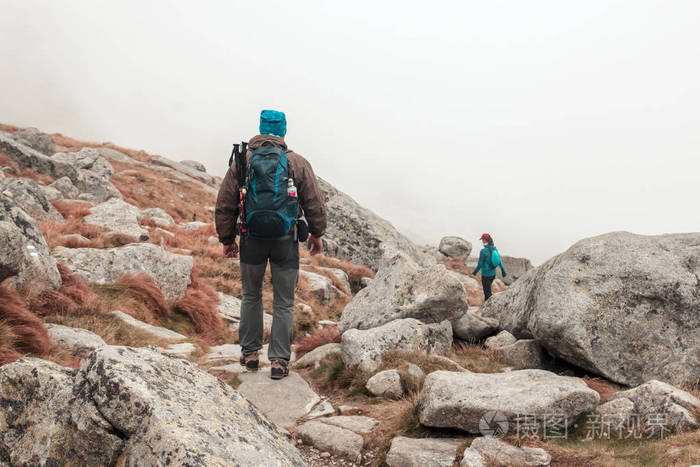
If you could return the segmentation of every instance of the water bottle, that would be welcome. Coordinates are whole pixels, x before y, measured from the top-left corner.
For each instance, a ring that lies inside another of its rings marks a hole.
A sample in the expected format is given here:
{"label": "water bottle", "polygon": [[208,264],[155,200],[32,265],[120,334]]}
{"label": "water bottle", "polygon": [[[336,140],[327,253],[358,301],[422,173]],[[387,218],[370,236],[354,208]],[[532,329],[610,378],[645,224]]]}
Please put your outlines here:
{"label": "water bottle", "polygon": [[287,194],[289,197],[293,197],[296,198],[297,196],[297,190],[294,184],[293,179],[289,178],[288,179],[288,183]]}

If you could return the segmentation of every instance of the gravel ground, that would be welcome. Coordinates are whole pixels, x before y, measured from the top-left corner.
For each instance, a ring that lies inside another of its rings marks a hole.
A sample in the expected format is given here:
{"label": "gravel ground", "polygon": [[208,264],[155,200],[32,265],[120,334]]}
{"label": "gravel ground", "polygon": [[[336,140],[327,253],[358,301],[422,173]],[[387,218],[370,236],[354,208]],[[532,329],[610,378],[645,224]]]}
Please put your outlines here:
{"label": "gravel ground", "polygon": [[352,462],[342,457],[334,456],[327,452],[323,452],[311,446],[303,444],[298,440],[296,445],[310,466],[315,467],[321,467],[334,466],[339,467],[370,466],[375,465],[376,452],[368,451],[363,451],[363,459],[361,463]]}

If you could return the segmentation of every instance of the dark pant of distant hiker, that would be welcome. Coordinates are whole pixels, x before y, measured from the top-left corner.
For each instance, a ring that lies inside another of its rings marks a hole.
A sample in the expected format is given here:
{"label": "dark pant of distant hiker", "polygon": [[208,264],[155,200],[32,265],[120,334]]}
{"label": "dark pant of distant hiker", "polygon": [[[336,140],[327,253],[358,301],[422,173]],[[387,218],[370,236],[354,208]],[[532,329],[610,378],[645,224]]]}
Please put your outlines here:
{"label": "dark pant of distant hiker", "polygon": [[261,349],[263,344],[263,310],[262,297],[263,281],[268,260],[269,260],[274,292],[273,303],[273,320],[268,351],[268,359],[272,362],[278,360],[286,366],[290,361],[293,330],[295,292],[299,271],[299,251],[298,244],[291,235],[280,239],[263,239],[247,237],[240,238],[240,267],[242,279],[243,295],[239,333],[241,349],[246,356]]}
{"label": "dark pant of distant hiker", "polygon": [[490,298],[492,294],[491,289],[492,284],[495,279],[496,276],[483,276],[482,274],[482,283],[485,299],[485,301],[489,299]]}

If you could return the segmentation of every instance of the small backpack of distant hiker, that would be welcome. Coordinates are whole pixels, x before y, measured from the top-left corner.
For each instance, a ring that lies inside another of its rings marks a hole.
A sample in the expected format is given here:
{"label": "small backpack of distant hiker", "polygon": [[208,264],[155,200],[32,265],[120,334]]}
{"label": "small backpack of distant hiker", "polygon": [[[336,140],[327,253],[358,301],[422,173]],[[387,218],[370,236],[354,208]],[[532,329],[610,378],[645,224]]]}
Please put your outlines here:
{"label": "small backpack of distant hiker", "polygon": [[501,260],[500,255],[496,248],[492,246],[491,245],[488,249],[490,250],[489,259],[489,266],[491,269],[495,269],[497,267],[501,265]]}
{"label": "small backpack of distant hiker", "polygon": [[285,150],[271,145],[263,145],[252,152],[248,165],[247,178],[247,189],[244,200],[245,218],[247,231],[250,236],[265,238],[277,238],[286,236],[290,233],[297,220],[299,208],[298,200],[293,182],[289,176],[289,169],[287,156]]}

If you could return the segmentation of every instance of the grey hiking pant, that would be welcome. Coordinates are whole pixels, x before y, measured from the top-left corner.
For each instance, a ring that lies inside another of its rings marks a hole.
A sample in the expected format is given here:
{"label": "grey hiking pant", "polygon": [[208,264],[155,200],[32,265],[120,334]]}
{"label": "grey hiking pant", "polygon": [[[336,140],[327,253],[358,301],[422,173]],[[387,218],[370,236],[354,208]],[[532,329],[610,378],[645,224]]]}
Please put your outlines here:
{"label": "grey hiking pant", "polygon": [[290,236],[279,239],[241,238],[240,243],[241,270],[243,294],[239,332],[240,343],[244,356],[261,349],[263,344],[263,310],[262,297],[263,281],[269,259],[274,293],[273,302],[273,320],[268,353],[268,357],[271,362],[278,360],[285,365],[289,363],[293,335],[295,291],[299,273],[299,258],[298,243]]}

